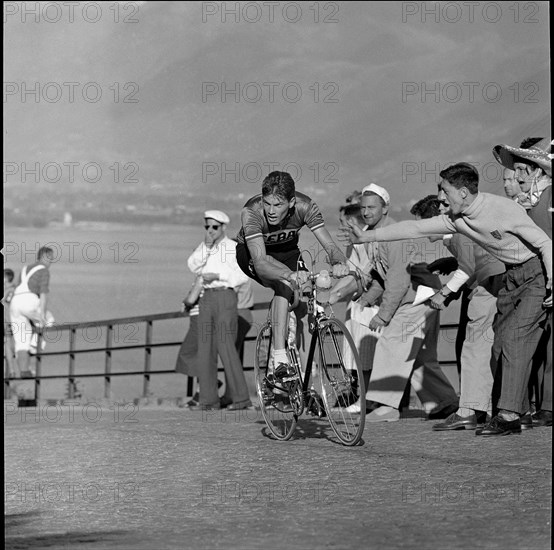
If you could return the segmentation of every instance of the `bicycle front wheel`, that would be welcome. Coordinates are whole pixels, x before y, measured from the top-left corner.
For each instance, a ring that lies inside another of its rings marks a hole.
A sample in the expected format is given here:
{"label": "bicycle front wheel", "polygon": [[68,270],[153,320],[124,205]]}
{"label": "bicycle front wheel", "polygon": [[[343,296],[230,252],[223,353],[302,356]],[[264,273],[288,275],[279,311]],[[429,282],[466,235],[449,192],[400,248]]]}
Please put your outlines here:
{"label": "bicycle front wheel", "polygon": [[[358,353],[352,337],[344,324],[335,318],[320,320],[317,338],[317,349],[314,357],[317,367],[318,386],[321,393],[328,418],[332,428],[341,443],[350,446],[356,445],[361,439],[365,424],[365,412],[366,408],[364,378]],[[343,351],[349,347],[353,359],[352,363],[346,369]],[[352,410],[357,402],[360,406],[357,413]]]}
{"label": "bicycle front wheel", "polygon": [[271,366],[272,332],[271,324],[267,321],[259,331],[256,344],[254,367],[256,388],[260,404],[261,411],[268,428],[276,439],[285,441],[291,438],[297,423],[298,417],[288,394],[276,391],[272,384],[267,379],[267,374]]}

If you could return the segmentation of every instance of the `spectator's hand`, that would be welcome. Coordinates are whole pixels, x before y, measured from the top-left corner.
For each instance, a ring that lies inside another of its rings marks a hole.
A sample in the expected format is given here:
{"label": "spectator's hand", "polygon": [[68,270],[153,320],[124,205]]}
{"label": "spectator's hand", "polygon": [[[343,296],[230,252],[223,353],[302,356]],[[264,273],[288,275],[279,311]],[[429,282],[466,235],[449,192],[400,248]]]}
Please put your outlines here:
{"label": "spectator's hand", "polygon": [[372,319],[369,324],[369,329],[379,332],[388,324],[377,315],[375,315]]}
{"label": "spectator's hand", "polygon": [[363,235],[364,231],[357,225],[349,220],[347,220],[348,227],[340,228],[338,239],[349,244],[359,244],[363,242],[360,237]]}
{"label": "spectator's hand", "polygon": [[458,264],[457,260],[453,257],[447,257],[441,258],[427,265],[430,272],[434,272],[438,271],[442,275],[447,275],[457,270],[458,268]]}
{"label": "spectator's hand", "polygon": [[209,283],[219,280],[219,274],[215,273],[203,273],[202,275],[204,282]]}
{"label": "spectator's hand", "polygon": [[337,240],[345,244],[345,245],[349,245],[353,244],[351,237],[351,232],[349,227],[340,227],[338,233],[336,234],[337,238]]}
{"label": "spectator's hand", "polygon": [[332,266],[332,276],[336,278],[341,278],[347,276],[350,272],[349,268],[346,264],[342,263],[338,263]]}
{"label": "spectator's hand", "polygon": [[546,287],[547,291],[547,296],[545,300],[543,302],[543,306],[546,308],[551,308],[553,303],[552,294],[552,281],[550,277],[547,281]]}
{"label": "spectator's hand", "polygon": [[429,304],[433,309],[440,310],[444,309],[444,304],[446,300],[446,297],[444,296],[439,292],[438,291],[435,295],[430,298],[429,303]]}

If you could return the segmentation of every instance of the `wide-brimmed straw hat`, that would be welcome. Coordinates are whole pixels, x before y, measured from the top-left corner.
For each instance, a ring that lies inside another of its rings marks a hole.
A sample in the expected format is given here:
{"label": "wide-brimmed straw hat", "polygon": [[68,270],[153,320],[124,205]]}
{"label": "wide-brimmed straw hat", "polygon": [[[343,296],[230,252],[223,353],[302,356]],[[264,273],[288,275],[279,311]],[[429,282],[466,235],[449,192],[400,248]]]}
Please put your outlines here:
{"label": "wide-brimmed straw hat", "polygon": [[547,175],[552,176],[552,158],[553,160],[552,147],[553,142],[548,138],[544,138],[533,146],[527,149],[502,144],[498,145],[493,148],[493,153],[497,161],[506,168],[513,170],[514,168],[515,157],[530,161],[536,164],[544,170]]}

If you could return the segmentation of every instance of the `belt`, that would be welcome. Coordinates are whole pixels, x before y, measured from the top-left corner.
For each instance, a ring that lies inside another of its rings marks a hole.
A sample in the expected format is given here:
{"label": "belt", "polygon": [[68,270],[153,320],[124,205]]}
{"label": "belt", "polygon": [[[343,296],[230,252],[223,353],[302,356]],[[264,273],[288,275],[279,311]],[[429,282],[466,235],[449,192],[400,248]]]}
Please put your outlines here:
{"label": "belt", "polygon": [[515,264],[505,264],[507,270],[510,270],[519,268],[523,266],[529,262],[539,258],[536,256],[534,256],[523,262]]}

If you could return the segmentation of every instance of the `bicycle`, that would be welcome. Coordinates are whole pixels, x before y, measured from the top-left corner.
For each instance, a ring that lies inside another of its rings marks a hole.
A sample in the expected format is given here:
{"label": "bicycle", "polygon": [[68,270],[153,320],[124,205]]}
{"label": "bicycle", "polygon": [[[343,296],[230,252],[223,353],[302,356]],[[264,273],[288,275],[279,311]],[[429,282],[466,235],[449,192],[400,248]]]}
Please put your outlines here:
{"label": "bicycle", "polygon": [[[282,379],[279,387],[266,377],[270,369],[272,344],[271,307],[267,319],[258,332],[254,362],[255,380],[261,411],[268,428],[276,439],[284,441],[291,439],[301,413],[318,407],[322,398],[324,411],[336,436],[343,445],[354,446],[360,442],[365,424],[365,414],[349,413],[346,408],[360,399],[360,410],[365,412],[365,393],[364,378],[358,353],[352,337],[345,324],[335,318],[331,306],[329,315],[317,300],[316,273],[309,272],[307,284],[303,288],[303,297],[307,298],[309,331],[312,335],[305,370],[303,371],[297,346],[289,337],[286,346],[290,363],[295,373]],[[345,367],[343,358],[345,346],[350,348],[355,363],[352,372]],[[309,385],[314,365],[313,385]]]}

